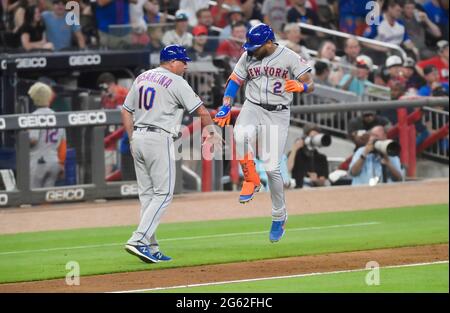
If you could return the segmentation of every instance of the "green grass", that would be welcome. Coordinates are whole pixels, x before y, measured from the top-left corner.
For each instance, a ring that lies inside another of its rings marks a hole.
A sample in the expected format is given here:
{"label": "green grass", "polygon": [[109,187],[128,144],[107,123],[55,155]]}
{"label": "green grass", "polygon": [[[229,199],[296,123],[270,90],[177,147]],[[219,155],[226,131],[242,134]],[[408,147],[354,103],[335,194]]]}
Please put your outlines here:
{"label": "green grass", "polygon": [[[448,204],[404,208],[349,212],[310,214],[289,217],[285,238],[277,244],[269,244],[268,233],[271,221],[269,217],[261,218],[215,221],[165,224],[160,225],[158,232],[162,251],[174,258],[173,262],[161,264],[146,264],[123,251],[123,245],[136,227],[118,227],[16,234],[12,235],[0,235],[0,282],[39,280],[65,277],[67,271],[65,266],[68,261],[77,261],[80,265],[81,275],[85,275],[179,267],[194,265],[210,264],[326,253],[428,244],[448,242]],[[348,227],[315,229],[309,227],[322,227],[375,222],[379,224]],[[34,251],[41,249],[54,249],[56,248],[69,248],[55,251]],[[214,236],[214,234],[225,237],[193,238],[199,236]],[[73,247],[100,245],[100,247],[73,248]],[[250,232],[262,232],[254,234],[242,234]]]}
{"label": "green grass", "polygon": [[315,293],[328,292],[348,293],[355,292],[429,292],[449,293],[449,268],[448,264],[437,264],[416,266],[412,267],[390,268],[381,268],[379,272],[379,284],[374,284],[370,285],[366,284],[366,276],[373,277],[369,271],[363,271],[332,274],[325,273],[317,276],[307,276],[291,278],[273,279],[260,281],[235,283],[172,289],[155,291],[159,293],[259,293],[288,293],[311,292]]}

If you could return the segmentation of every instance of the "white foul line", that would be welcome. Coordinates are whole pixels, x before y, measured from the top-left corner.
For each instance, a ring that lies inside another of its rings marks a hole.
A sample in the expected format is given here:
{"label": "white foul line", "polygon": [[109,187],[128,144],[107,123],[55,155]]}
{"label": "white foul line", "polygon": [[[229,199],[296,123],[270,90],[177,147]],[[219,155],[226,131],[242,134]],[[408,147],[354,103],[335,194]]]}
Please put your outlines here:
{"label": "white foul line", "polygon": [[[50,248],[44,249],[26,250],[10,251],[4,252],[0,252],[0,256],[5,255],[9,255],[29,253],[44,252],[58,251],[65,250],[72,250],[85,249],[118,246],[124,245],[124,243],[108,243],[110,244],[89,245],[68,247]],[[264,234],[268,231],[259,231],[257,232],[253,232],[231,233],[211,235],[184,237],[161,239],[157,241],[161,242],[172,241],[205,239],[216,238],[229,237],[240,236],[253,235]],[[338,228],[351,227],[365,226],[374,225],[380,224],[380,222],[366,222],[364,223],[345,224],[341,224],[326,226],[309,227],[301,228],[287,228],[286,232],[317,230]]]}
{"label": "white foul line", "polygon": [[[315,276],[320,276],[325,275],[346,273],[361,272],[371,270],[363,268],[365,269],[343,270],[339,271],[321,272],[301,274],[284,276],[280,276],[257,278],[247,279],[227,281],[206,283],[192,284],[175,286],[167,287],[159,287],[155,288],[132,290],[111,292],[114,293],[133,293],[165,290],[198,287],[210,286],[227,284],[252,282],[261,281],[281,279],[296,278]],[[440,261],[420,263],[409,264],[380,267],[380,269],[402,268],[407,267],[413,267],[429,265],[442,264],[447,264],[450,262],[447,260],[445,261]]]}

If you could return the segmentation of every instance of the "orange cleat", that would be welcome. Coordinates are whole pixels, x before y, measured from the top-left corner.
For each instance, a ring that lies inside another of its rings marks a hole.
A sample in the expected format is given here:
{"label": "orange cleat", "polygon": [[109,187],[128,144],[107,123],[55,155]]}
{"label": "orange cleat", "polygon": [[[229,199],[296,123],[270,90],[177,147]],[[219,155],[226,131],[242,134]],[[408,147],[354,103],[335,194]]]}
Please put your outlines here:
{"label": "orange cleat", "polygon": [[252,156],[250,153],[245,156],[243,160],[239,160],[244,174],[244,180],[241,191],[239,199],[239,203],[245,203],[253,199],[254,193],[259,191],[261,186],[259,175],[256,171],[255,164],[253,160]]}

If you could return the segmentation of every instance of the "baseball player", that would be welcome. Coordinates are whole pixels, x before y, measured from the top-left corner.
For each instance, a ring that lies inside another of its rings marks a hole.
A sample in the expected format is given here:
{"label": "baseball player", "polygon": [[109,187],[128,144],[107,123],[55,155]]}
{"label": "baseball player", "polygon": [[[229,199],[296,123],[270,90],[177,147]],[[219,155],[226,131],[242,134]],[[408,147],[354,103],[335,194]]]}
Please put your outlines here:
{"label": "baseball player", "polygon": [[[65,129],[61,128],[55,129],[34,129],[29,131],[30,145],[30,166],[31,188],[35,188],[50,187],[54,186],[57,179],[64,171],[64,164],[66,157],[66,134]],[[54,114],[55,112],[49,108],[54,96],[52,89],[47,85],[38,81],[29,88],[28,94],[33,101],[35,106],[39,108],[32,113],[41,115],[48,114]]]}
{"label": "baseball player", "polygon": [[[132,235],[125,246],[126,251],[138,257],[146,263],[152,263],[168,261],[172,259],[159,251],[159,247],[155,234],[156,230],[165,211],[172,199],[175,180],[175,165],[174,138],[178,133],[184,109],[191,113],[195,113],[200,116],[203,127],[214,124],[202,101],[182,77],[187,68],[187,62],[192,60],[187,56],[185,47],[177,45],[168,45],[160,51],[160,66],[140,74],[134,82],[123,105],[122,118],[124,126],[128,134],[135,166],[141,210],[141,219],[137,229]],[[220,134],[211,131],[204,141],[210,144],[218,144],[222,142]]]}
{"label": "baseball player", "polygon": [[[242,204],[251,200],[256,192],[260,190],[260,179],[255,169],[254,159],[255,155],[255,144],[258,140],[258,151],[270,151],[269,156],[264,165],[267,174],[272,203],[272,223],[269,238],[271,242],[277,242],[283,237],[287,216],[282,177],[280,171],[280,162],[286,143],[290,118],[290,104],[293,98],[293,92],[312,92],[314,87],[312,77],[310,73],[311,67],[301,57],[291,50],[275,43],[274,31],[267,24],[258,24],[249,29],[243,53],[228,80],[224,94],[223,103],[214,119],[221,128],[230,123],[230,109],[240,86],[246,82],[245,101],[236,122],[234,133],[236,148],[244,175],[244,180],[239,200]],[[275,138],[275,146],[271,145],[267,146],[267,140]]]}

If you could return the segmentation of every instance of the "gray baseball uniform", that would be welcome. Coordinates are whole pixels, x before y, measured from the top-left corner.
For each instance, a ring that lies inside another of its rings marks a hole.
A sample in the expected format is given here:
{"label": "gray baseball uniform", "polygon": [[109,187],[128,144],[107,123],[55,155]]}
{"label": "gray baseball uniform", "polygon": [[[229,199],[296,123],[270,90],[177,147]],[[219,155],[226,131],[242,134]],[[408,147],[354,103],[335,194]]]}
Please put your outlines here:
{"label": "gray baseball uniform", "polygon": [[[244,52],[234,69],[234,74],[241,80],[246,82],[245,93],[246,99],[236,122],[234,133],[238,155],[242,156],[251,151],[254,155],[256,139],[259,139],[258,152],[258,157],[262,160],[268,176],[268,182],[271,193],[272,205],[272,216],[275,221],[284,220],[286,213],[283,182],[280,170],[280,161],[285,148],[290,120],[290,111],[289,107],[293,99],[293,94],[284,91],[285,79],[297,79],[312,70],[310,66],[297,54],[284,46],[278,46],[273,54],[260,60],[248,57],[247,52]],[[261,107],[261,105],[277,107],[278,105],[279,110],[270,111]],[[280,104],[286,107],[281,109]]]}
{"label": "gray baseball uniform", "polygon": [[[31,188],[35,188],[50,187],[54,186],[61,169],[61,165],[59,164],[58,149],[62,141],[67,139],[65,129],[61,128],[55,129],[34,129],[29,131],[29,136],[30,140],[36,140],[37,142],[30,150],[30,166]],[[55,112],[49,108],[39,108],[32,113],[35,114],[54,114]]]}
{"label": "gray baseball uniform", "polygon": [[178,133],[184,108],[191,114],[203,103],[183,78],[161,67],[143,73],[136,78],[126,98],[123,108],[134,115],[134,130],[132,138],[132,148],[138,186],[138,190],[141,207],[141,219],[137,229],[128,241],[129,245],[149,245],[153,254],[159,250],[155,234],[156,230],[165,211],[172,199],[175,180],[175,156],[173,139]]}

